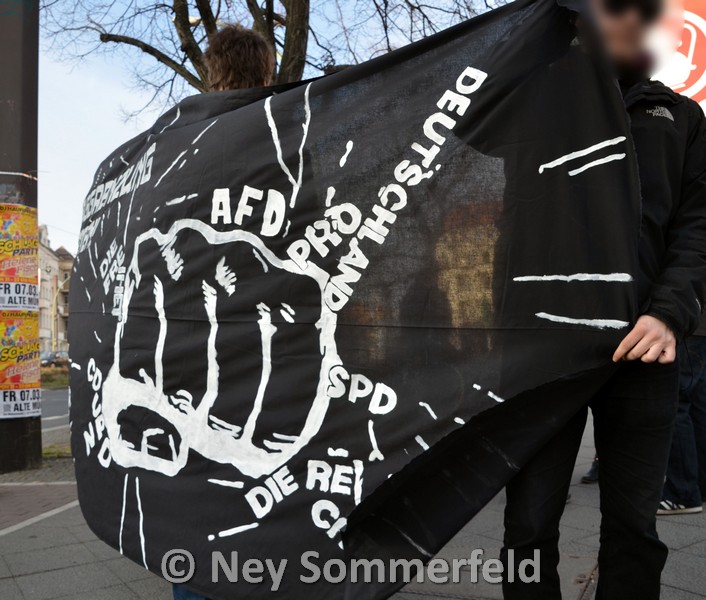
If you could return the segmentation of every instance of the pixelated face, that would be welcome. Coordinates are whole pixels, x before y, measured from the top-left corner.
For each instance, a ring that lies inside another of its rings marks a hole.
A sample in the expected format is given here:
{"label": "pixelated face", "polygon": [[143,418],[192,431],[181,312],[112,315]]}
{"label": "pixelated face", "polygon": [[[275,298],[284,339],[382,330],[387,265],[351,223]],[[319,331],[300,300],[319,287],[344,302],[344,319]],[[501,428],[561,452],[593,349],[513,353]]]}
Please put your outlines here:
{"label": "pixelated face", "polygon": [[610,59],[620,66],[627,66],[633,64],[645,51],[646,38],[651,25],[655,22],[662,12],[662,0],[592,0],[592,7],[597,27],[605,48]]}

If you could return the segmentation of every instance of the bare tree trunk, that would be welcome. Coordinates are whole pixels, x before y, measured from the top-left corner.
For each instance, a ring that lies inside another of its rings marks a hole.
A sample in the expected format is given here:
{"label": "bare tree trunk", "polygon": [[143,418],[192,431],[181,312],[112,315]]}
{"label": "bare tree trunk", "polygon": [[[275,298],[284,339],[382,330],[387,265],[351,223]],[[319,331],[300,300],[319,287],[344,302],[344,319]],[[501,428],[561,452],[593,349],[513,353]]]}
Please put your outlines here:
{"label": "bare tree trunk", "polygon": [[192,28],[189,17],[189,7],[186,0],[174,0],[173,4],[174,18],[174,24],[181,44],[181,48],[192,64],[198,75],[201,81],[207,81],[207,70],[202,57],[203,53],[193,34]]}
{"label": "bare tree trunk", "polygon": [[287,12],[286,17],[287,24],[280,68],[277,79],[277,83],[287,83],[301,80],[306,63],[309,29],[310,5],[309,0],[282,0]]}
{"label": "bare tree trunk", "polygon": [[203,26],[209,38],[216,33],[218,29],[217,25],[217,21],[212,9],[210,0],[196,0],[196,5],[200,15]]}
{"label": "bare tree trunk", "polygon": [[262,9],[256,0],[246,0],[247,7],[253,18],[253,29],[269,40],[276,52],[277,48],[277,41],[275,35],[275,23],[286,27],[286,18],[275,13],[274,8],[274,0],[266,0],[265,7]]}

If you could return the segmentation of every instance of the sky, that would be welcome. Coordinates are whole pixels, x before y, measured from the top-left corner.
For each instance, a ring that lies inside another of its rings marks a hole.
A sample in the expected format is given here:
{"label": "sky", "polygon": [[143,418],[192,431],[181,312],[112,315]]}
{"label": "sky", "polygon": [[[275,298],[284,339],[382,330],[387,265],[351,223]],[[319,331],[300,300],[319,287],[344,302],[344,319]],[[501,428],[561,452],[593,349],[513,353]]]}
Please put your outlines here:
{"label": "sky", "polygon": [[124,111],[144,106],[145,98],[138,92],[132,91],[130,74],[120,63],[105,56],[93,56],[79,64],[55,61],[46,50],[40,53],[39,92],[39,153],[38,160],[39,198],[39,223],[48,225],[51,244],[55,249],[62,245],[74,254],[77,247],[83,199],[87,193],[98,164],[118,146],[149,126],[156,116],[153,112],[125,122]]}

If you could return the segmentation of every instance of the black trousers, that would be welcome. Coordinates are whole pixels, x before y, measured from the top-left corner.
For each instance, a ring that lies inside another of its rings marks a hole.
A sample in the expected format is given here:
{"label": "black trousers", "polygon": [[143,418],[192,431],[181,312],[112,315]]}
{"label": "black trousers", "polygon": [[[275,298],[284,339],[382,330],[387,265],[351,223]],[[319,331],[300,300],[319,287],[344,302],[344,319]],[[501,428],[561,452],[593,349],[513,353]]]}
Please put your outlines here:
{"label": "black trousers", "polygon": [[[600,460],[600,505],[601,509],[598,600],[658,600],[660,592],[660,578],[667,556],[667,548],[658,538],[655,525],[668,459],[678,400],[678,365],[623,363],[592,401],[596,447]],[[540,552],[541,574],[539,583],[522,583],[517,572],[513,583],[503,582],[504,600],[559,600],[561,596],[557,567],[559,560],[559,524],[564,508],[587,416],[586,406],[513,479],[507,487],[504,546],[501,557],[507,566],[507,551],[513,549],[515,566],[525,559],[532,559],[536,549]]]}

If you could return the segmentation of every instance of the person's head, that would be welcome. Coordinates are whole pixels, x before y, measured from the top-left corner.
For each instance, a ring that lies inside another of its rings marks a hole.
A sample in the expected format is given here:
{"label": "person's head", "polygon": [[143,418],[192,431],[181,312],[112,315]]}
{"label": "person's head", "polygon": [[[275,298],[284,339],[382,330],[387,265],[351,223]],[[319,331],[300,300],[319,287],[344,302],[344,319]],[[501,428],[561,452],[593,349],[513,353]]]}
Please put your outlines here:
{"label": "person's head", "polygon": [[209,46],[204,55],[204,59],[208,72],[208,81],[209,91],[221,91],[266,86],[271,84],[275,68],[275,54],[272,45],[260,34],[252,30],[244,28],[238,25],[230,25],[221,29],[209,39]]}
{"label": "person's head", "polygon": [[619,66],[629,66],[638,61],[645,52],[645,40],[650,27],[661,15],[663,8],[663,0],[591,0],[598,30],[609,58]]}

